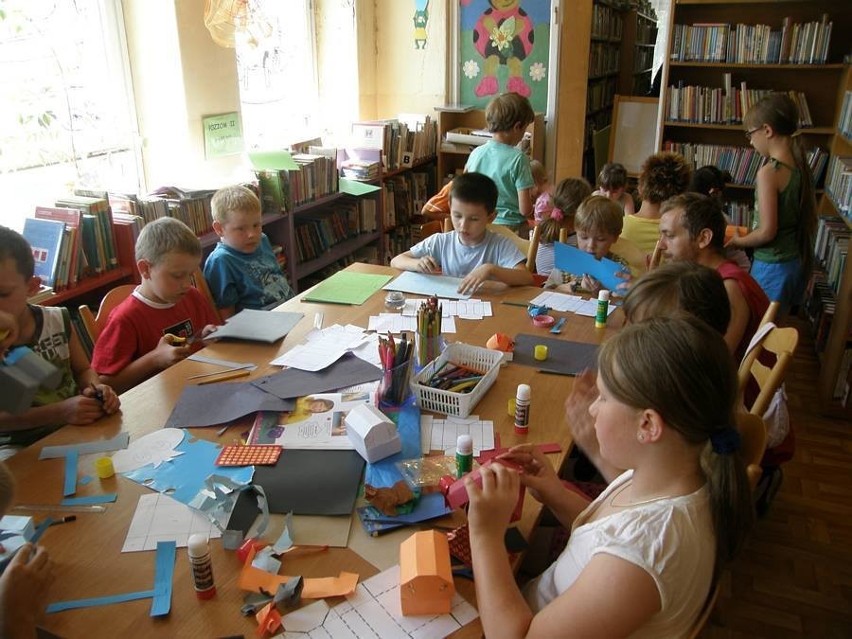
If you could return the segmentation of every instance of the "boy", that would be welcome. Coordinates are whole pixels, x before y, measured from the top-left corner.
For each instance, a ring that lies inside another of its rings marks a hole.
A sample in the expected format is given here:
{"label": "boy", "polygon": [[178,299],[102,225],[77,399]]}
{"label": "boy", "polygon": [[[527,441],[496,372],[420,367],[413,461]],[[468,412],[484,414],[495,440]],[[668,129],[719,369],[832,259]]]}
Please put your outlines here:
{"label": "boy", "polygon": [[221,316],[226,319],[243,309],[263,309],[275,306],[293,296],[292,292],[275,256],[268,238],[262,231],[260,201],[254,193],[245,187],[236,185],[223,188],[216,192],[211,201],[214,231],[221,239],[205,262],[204,274]]}
{"label": "boy", "polygon": [[535,116],[528,99],[514,93],[506,93],[492,99],[487,106],[485,114],[488,130],[494,135],[491,140],[473,150],[466,163],[465,172],[478,172],[490,177],[496,185],[499,194],[496,207],[497,214],[494,224],[507,226],[524,238],[529,234],[529,221],[533,215],[532,190],[535,184],[533,178],[528,157],[515,146],[523,139],[527,126],[533,122]]}
{"label": "boy", "polygon": [[136,243],[135,254],[142,282],[133,293],[112,311],[95,345],[92,365],[104,379],[122,392],[187,357],[192,351],[191,343],[199,336],[205,337],[214,331],[217,320],[207,300],[191,283],[192,274],[198,269],[202,248],[197,237],[185,224],[174,218],[160,218],[146,225],[142,230]]}
{"label": "boy", "polygon": [[631,215],[635,212],[635,208],[633,198],[627,191],[627,173],[625,167],[619,163],[608,163],[603,166],[598,176],[599,188],[592,194],[605,196],[617,203],[622,207],[624,215]]}
{"label": "boy", "polygon": [[[621,264],[628,270],[625,274],[625,287],[630,278],[628,264],[619,256],[611,252],[611,248],[620,237],[623,221],[623,214],[619,205],[605,196],[593,195],[584,200],[577,210],[574,222],[577,238],[577,246],[579,250],[593,255],[597,261],[606,258]],[[571,274],[554,267],[545,283],[545,288],[554,288],[559,291],[573,293],[583,290],[596,295],[603,288],[596,279],[586,274]]]}
{"label": "boy", "polygon": [[120,403],[112,388],[103,384],[92,368],[73,328],[68,310],[62,307],[43,307],[27,304],[27,298],[39,290],[40,278],[34,276],[34,261],[31,248],[21,234],[0,226],[0,310],[12,316],[17,323],[17,337],[11,347],[24,345],[62,371],[62,380],[55,390],[41,390],[36,394],[32,408],[16,416],[0,411],[0,443],[12,445],[11,451],[30,444],[65,424],[89,424],[118,410]]}
{"label": "boy", "polygon": [[533,276],[525,267],[525,257],[510,239],[488,231],[487,226],[494,218],[497,199],[497,188],[491,179],[479,173],[466,173],[453,179],[450,198],[453,231],[429,236],[405,252],[393,258],[390,265],[395,268],[435,274],[440,271],[445,275],[463,278],[458,290],[462,293],[473,293],[488,280],[496,280],[511,286],[529,285],[533,283]]}

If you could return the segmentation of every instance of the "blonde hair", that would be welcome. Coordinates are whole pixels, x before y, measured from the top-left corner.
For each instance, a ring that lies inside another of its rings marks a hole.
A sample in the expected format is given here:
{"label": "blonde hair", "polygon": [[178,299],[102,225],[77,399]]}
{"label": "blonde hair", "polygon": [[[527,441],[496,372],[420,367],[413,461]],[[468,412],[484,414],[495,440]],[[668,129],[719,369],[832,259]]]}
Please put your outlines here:
{"label": "blonde hair", "polygon": [[229,214],[235,212],[258,213],[261,211],[261,204],[256,194],[246,187],[239,185],[233,185],[219,189],[213,196],[211,200],[211,207],[213,220],[221,224],[227,223]]}
{"label": "blonde hair", "polygon": [[622,233],[624,213],[620,205],[606,197],[598,195],[589,197],[582,202],[577,211],[574,222],[576,230],[591,233],[598,231],[603,231],[612,236],[617,237]]}
{"label": "blonde hair", "polygon": [[552,197],[554,208],[561,212],[561,219],[555,219],[551,217],[552,211],[541,221],[540,242],[547,243],[552,243],[558,240],[561,228],[569,228],[573,226],[575,216],[578,206],[593,192],[590,184],[583,178],[568,177],[562,180],[557,184]]}
{"label": "blonde hair", "polygon": [[532,160],[530,163],[531,174],[536,185],[542,184],[548,180],[548,175],[546,170],[544,166],[540,161],[536,160]]}
{"label": "blonde hair", "polygon": [[200,257],[202,250],[199,239],[187,225],[175,218],[163,217],[148,223],[141,231],[135,246],[135,256],[137,261],[144,260],[153,265],[158,264],[168,253],[180,253]]}
{"label": "blonde hair", "polygon": [[485,111],[486,122],[488,130],[493,133],[511,130],[517,124],[521,124],[524,128],[534,121],[535,115],[531,105],[528,99],[516,93],[505,93],[493,98],[488,104]]}

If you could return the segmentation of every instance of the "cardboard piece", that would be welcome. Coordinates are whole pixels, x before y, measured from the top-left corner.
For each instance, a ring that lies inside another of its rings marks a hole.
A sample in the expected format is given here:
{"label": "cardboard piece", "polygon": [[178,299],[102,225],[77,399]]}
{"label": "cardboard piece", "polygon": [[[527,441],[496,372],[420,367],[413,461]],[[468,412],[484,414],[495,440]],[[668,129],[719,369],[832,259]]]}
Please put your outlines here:
{"label": "cardboard piece", "polygon": [[[548,372],[566,375],[577,375],[587,369],[597,369],[597,354],[599,346],[595,344],[582,343],[547,337],[524,334],[516,335],[514,358],[514,362],[539,369]],[[544,345],[548,347],[548,358],[544,362],[534,359],[534,350],[536,345]]]}
{"label": "cardboard piece", "polygon": [[223,424],[252,413],[260,411],[291,411],[294,407],[294,402],[269,393],[249,382],[241,383],[224,382],[198,386],[194,385],[185,386],[164,428],[202,427]]}
{"label": "cardboard piece", "polygon": [[[326,369],[315,372],[311,372],[294,369],[287,369],[275,374],[263,377],[252,382],[255,387],[278,398],[291,399],[335,390],[380,379],[382,375],[381,369],[351,354],[346,354]],[[254,410],[293,410],[292,403],[289,408],[282,409],[266,408]]]}
{"label": "cardboard piece", "polygon": [[274,343],[288,334],[304,315],[300,313],[244,309],[229,319],[224,326],[219,327],[215,332],[210,334],[206,339],[214,339],[229,338]]}
{"label": "cardboard piece", "polygon": [[340,271],[325,280],[312,289],[303,297],[301,301],[358,305],[362,304],[391,279],[391,275],[355,273]]}
{"label": "cardboard piece", "polygon": [[406,616],[416,615],[447,614],[452,610],[452,601],[455,591],[451,567],[448,540],[445,534],[432,530],[416,532],[400,545],[400,599],[402,614]]}
{"label": "cardboard piece", "polygon": [[402,451],[402,443],[394,423],[372,404],[362,404],[349,412],[345,418],[347,436],[352,443],[356,451],[370,464]]}
{"label": "cardboard piece", "polygon": [[[469,498],[465,484],[465,479],[469,477],[481,488],[482,484],[482,480],[480,472],[482,468],[494,463],[500,463],[508,467],[520,470],[520,466],[514,463],[504,459],[499,460],[491,459],[461,478],[454,481],[449,487],[446,493],[446,501],[451,508],[459,508],[465,505],[469,502]],[[512,515],[510,521],[515,521],[519,520],[522,514],[525,491],[525,487],[521,484],[519,490],[519,497]]]}

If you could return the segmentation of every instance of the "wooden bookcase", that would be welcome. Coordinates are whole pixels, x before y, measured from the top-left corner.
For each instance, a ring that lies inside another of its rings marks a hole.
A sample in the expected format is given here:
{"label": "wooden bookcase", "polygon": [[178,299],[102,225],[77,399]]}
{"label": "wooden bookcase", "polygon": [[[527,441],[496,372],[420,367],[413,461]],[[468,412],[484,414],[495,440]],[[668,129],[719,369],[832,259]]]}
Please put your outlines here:
{"label": "wooden bookcase", "polygon": [[[819,147],[833,154],[850,155],[850,144],[838,131],[838,118],[843,94],[849,84],[849,68],[843,57],[848,51],[848,34],[852,24],[852,4],[846,0],[725,0],[676,0],[670,18],[669,54],[663,69],[657,148],[668,148],[666,143],[719,145],[748,148],[742,124],[673,121],[665,117],[667,100],[671,98],[672,88],[679,85],[724,88],[724,74],[730,73],[733,86],[746,82],[748,89],[804,92],[814,125],[801,131],[805,149]],[[822,20],[825,13],[833,23],[827,60],[820,64],[754,64],[696,61],[677,61],[673,59],[674,25],[716,25],[721,24],[768,25],[774,30],[780,29],[786,17],[796,24]],[[837,307],[824,353],[818,389],[826,410],[850,413],[831,398],[850,330],[850,296],[852,292],[852,268],[847,260],[837,296]],[[725,195],[731,200],[754,204],[754,185],[739,182],[728,184]],[[822,177],[817,186],[819,212],[823,214],[835,211],[831,202],[822,192]]]}
{"label": "wooden bookcase", "polygon": [[656,17],[636,8],[632,8],[624,13],[624,23],[618,89],[620,95],[644,96],[648,94],[652,83],[653,61],[658,29]]}

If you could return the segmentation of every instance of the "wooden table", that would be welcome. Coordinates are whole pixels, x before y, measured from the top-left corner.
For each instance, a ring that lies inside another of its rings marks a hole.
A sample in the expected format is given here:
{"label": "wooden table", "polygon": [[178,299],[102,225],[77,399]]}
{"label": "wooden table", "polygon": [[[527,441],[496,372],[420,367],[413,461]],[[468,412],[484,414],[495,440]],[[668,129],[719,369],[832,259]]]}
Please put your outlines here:
{"label": "wooden table", "polygon": [[[147,590],[153,587],[154,552],[120,553],[139,496],[150,491],[136,483],[118,476],[104,481],[95,480],[77,489],[78,496],[116,491],[118,498],[105,513],[77,514],[77,521],[49,528],[42,540],[55,564],[56,580],[48,593],[51,602]],[[210,601],[198,601],[194,594],[185,549],[178,549],[173,585],[172,612],[166,619],[152,619],[149,615],[150,599],[46,615],[42,626],[63,637],[128,636],[156,637],[254,635],[256,622],[240,615],[243,593],[236,585],[240,565],[234,553],[225,551],[216,539],[211,544],[218,597]],[[162,427],[189,375],[210,371],[210,366],[185,360],[122,395],[122,412],[89,426],[68,426],[15,455],[8,463],[18,482],[15,504],[57,504],[62,498],[64,459],[38,461],[39,450],[46,445],[70,444],[110,438],[124,430],[135,438]],[[563,405],[572,384],[572,377],[539,373],[532,368],[511,364],[503,367],[494,385],[475,408],[475,413],[492,421],[504,447],[524,442],[559,442],[563,452],[550,456],[555,466],[560,468],[572,443],[564,421]],[[267,363],[301,341],[312,328],[315,312],[324,313],[324,327],[337,323],[367,326],[369,316],[383,311],[384,291],[379,291],[361,306],[305,303],[294,297],[279,309],[305,313],[305,317],[285,339],[273,346],[243,342],[217,343],[205,348],[204,355],[238,361],[252,361],[259,365],[252,379],[278,370]],[[376,538],[366,537],[355,517],[348,547],[284,560],[284,573],[326,577],[345,569],[367,577],[398,562],[398,543],[412,532],[409,528]],[[500,295],[480,295],[492,303],[494,315],[480,321],[456,320],[458,333],[447,339],[482,346],[494,332],[552,334],[533,326],[524,308],[501,303],[502,299],[527,302],[540,292],[540,288],[513,288]],[[599,344],[622,324],[619,311],[610,317],[607,329],[595,329],[593,318],[557,313],[567,317],[561,338]],[[521,382],[532,386],[531,425],[528,436],[516,436],[506,403]],[[527,539],[537,523],[542,507],[529,496],[519,528]],[[353,272],[396,274],[395,269],[356,263],[346,269]],[[80,459],[80,473],[97,477],[93,467],[96,454]],[[194,429],[192,435],[215,440],[217,428]],[[220,439],[229,443],[239,434],[234,427]],[[470,597],[472,586],[461,579],[460,590]]]}

